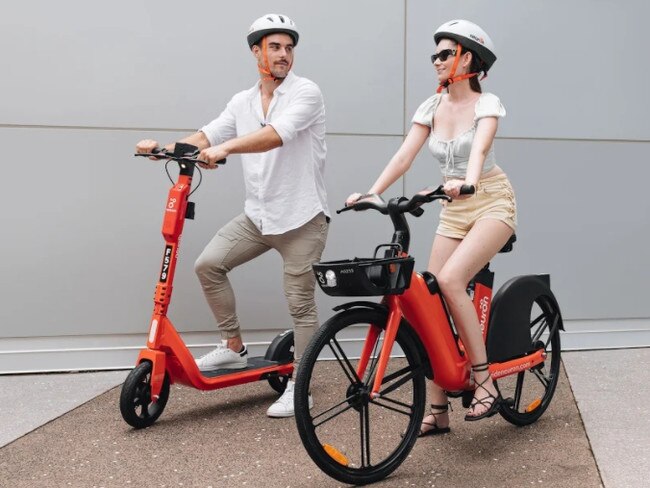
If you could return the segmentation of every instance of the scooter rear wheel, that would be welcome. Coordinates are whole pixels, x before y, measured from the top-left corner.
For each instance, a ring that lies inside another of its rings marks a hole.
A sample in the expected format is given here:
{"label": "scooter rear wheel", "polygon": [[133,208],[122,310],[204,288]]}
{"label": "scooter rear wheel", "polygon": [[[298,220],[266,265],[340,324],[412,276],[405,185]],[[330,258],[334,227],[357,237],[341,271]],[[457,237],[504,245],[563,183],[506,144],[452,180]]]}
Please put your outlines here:
{"label": "scooter rear wheel", "polygon": [[123,385],[120,397],[120,410],[124,420],[130,425],[137,429],[148,427],[154,423],[162,413],[166,405],[169,396],[170,384],[168,375],[166,373],[158,400],[154,403],[151,398],[151,378],[152,364],[148,361],[144,361],[131,371]]}
{"label": "scooter rear wheel", "polygon": [[535,300],[532,306],[530,324],[531,339],[534,349],[544,349],[547,355],[547,359],[543,363],[514,375],[499,379],[496,384],[504,400],[500,409],[501,416],[510,423],[520,426],[531,424],[537,420],[549,406],[557,385],[560,368],[560,358],[561,352],[559,324],[561,320],[560,312],[555,303],[546,296],[540,295]]}
{"label": "scooter rear wheel", "polygon": [[[294,358],[294,337],[293,330],[288,330],[275,337],[267,350],[265,357],[266,360],[274,361],[280,364],[284,364],[292,362]],[[290,375],[277,375],[275,374],[268,377],[268,383],[275,391],[281,394],[285,391]]]}

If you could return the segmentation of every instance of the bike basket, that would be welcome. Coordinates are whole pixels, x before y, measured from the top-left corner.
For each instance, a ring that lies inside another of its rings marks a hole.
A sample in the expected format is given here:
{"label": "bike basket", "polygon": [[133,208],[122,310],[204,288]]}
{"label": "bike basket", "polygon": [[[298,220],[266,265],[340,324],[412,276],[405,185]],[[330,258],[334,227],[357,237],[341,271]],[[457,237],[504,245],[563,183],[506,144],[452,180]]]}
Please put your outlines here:
{"label": "bike basket", "polygon": [[316,278],[322,290],[327,294],[333,296],[379,296],[391,294],[402,294],[410,285],[412,271],[414,266],[414,259],[410,257],[394,257],[390,258],[356,258],[352,260],[345,260],[316,263],[313,267]]}

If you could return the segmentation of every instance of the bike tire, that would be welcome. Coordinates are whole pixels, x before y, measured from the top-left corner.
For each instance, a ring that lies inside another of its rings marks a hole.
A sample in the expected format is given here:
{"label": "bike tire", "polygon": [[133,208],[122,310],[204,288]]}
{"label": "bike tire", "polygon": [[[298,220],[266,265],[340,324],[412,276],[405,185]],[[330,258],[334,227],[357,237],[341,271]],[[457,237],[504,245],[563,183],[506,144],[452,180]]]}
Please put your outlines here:
{"label": "bike tire", "polygon": [[504,400],[499,411],[501,416],[507,421],[518,426],[528,425],[538,420],[549,406],[555,392],[560,371],[561,359],[560,329],[561,319],[561,314],[554,301],[543,295],[539,295],[534,301],[531,311],[531,336],[534,349],[544,348],[547,354],[546,360],[541,364],[511,376],[499,379],[495,383]]}
{"label": "bike tire", "polygon": [[[425,370],[414,335],[404,319],[395,338],[404,356],[404,360],[391,357],[380,392],[387,392],[377,399],[370,399],[369,395],[376,371],[376,360],[372,356],[363,378],[358,378],[350,355],[341,347],[342,342],[348,349],[350,342],[343,342],[347,336],[365,334],[370,323],[381,329],[377,344],[383,340],[387,319],[387,311],[368,309],[349,309],[338,314],[326,322],[315,334],[301,359],[295,386],[295,416],[299,434],[305,448],[312,459],[327,475],[343,483],[361,485],[376,482],[388,476],[406,459],[417,439],[426,401]],[[338,352],[340,357],[334,361],[324,361],[328,347],[330,353]],[[309,391],[314,394],[313,415],[309,407]],[[323,416],[340,407],[341,411],[324,420]],[[325,388],[318,388],[325,374],[328,382]],[[342,381],[337,380],[342,371]],[[359,324],[366,328],[358,329]]]}

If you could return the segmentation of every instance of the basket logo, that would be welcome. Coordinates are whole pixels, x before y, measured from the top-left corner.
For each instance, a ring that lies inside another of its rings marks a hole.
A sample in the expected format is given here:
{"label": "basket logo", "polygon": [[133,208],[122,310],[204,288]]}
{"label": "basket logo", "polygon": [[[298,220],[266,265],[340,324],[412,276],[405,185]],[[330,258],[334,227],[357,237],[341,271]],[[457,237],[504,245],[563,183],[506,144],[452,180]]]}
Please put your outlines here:
{"label": "basket logo", "polygon": [[326,286],[331,287],[336,287],[337,285],[336,275],[334,271],[333,270],[329,270],[325,273],[326,285]]}

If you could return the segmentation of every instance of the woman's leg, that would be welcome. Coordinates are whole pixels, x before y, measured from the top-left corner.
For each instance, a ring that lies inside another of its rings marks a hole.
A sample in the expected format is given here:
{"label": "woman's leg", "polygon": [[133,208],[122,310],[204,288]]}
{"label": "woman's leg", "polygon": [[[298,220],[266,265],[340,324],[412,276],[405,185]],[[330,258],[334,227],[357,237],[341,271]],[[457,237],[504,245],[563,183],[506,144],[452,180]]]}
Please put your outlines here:
{"label": "woman's leg", "polygon": [[[431,381],[429,390],[430,400],[430,404],[439,408],[431,407],[429,414],[424,417],[420,432],[422,436],[434,429],[446,429],[449,424],[449,418],[447,410],[447,396],[443,389]],[[461,240],[438,235],[436,235],[433,243],[428,267],[428,271],[437,276],[445,263],[460,244]]]}
{"label": "woman's leg", "polygon": [[[487,362],[487,355],[475,308],[466,291],[468,281],[492,259],[512,235],[513,231],[506,223],[493,219],[484,219],[477,222],[445,262],[437,277],[441,290],[472,364],[477,365]],[[497,396],[496,389],[492,381],[486,381],[481,388],[476,389],[473,403],[468,416],[478,416],[490,409],[489,395]],[[477,385],[489,378],[489,371],[475,372],[474,380]],[[486,404],[475,402],[486,399]]]}

